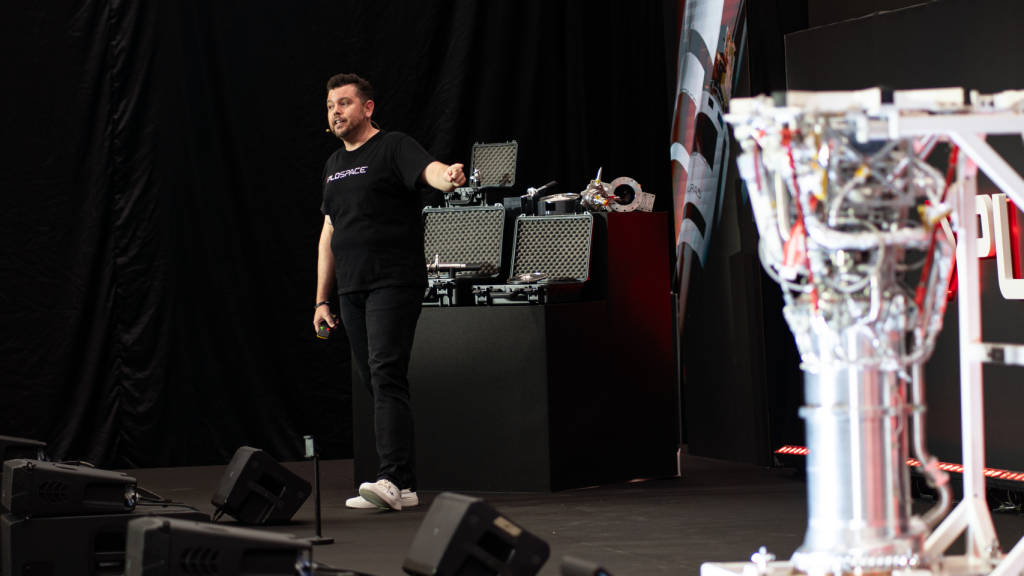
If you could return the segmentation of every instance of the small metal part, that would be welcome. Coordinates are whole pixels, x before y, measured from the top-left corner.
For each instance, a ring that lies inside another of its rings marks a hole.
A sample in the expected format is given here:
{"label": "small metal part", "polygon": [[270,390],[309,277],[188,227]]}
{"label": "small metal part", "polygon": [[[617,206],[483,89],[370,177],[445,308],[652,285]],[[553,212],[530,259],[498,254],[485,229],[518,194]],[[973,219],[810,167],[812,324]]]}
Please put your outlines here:
{"label": "small metal part", "polygon": [[445,203],[447,207],[457,207],[480,206],[484,205],[485,201],[484,189],[471,186],[460,187],[448,192],[444,192]]}
{"label": "small metal part", "polygon": [[538,215],[551,216],[571,215],[579,212],[580,200],[580,194],[574,193],[564,193],[542,197],[538,203]]}
{"label": "small metal part", "polygon": [[532,216],[538,214],[538,197],[541,192],[556,185],[558,181],[552,181],[539,188],[531,187],[527,189],[527,193],[521,197],[521,212],[523,215]]}
{"label": "small metal part", "polygon": [[776,556],[773,554],[768,552],[765,546],[761,546],[758,552],[752,555],[750,559],[757,567],[758,574],[763,575],[767,573],[767,566],[769,562],[776,560]]}
{"label": "small metal part", "polygon": [[[618,177],[610,183],[601,182],[601,169],[599,169],[597,176],[580,195],[580,204],[586,210],[592,212],[601,212],[608,211],[612,212],[653,211],[654,195],[642,191],[639,183],[630,177]],[[632,199],[625,203],[623,197],[617,196],[614,191],[621,186],[627,186],[633,190]]]}
{"label": "small metal part", "polygon": [[541,202],[548,202],[571,201],[578,200],[580,197],[580,195],[576,193],[563,193],[559,194],[551,195],[541,198]]}
{"label": "small metal part", "polygon": [[454,272],[465,271],[478,271],[482,269],[482,264],[478,263],[446,263],[440,262],[439,255],[435,255],[434,262],[426,264],[428,274],[439,276],[441,272],[447,272],[450,274]]}
{"label": "small metal part", "polygon": [[469,176],[469,181],[470,187],[475,188],[479,188],[481,185],[481,174],[479,168],[474,168],[470,177]]}
{"label": "small metal part", "polygon": [[552,187],[557,184],[557,181],[552,181],[539,188],[528,188],[527,193],[531,196],[537,196],[541,192],[547,189]]}
{"label": "small metal part", "polygon": [[525,284],[536,283],[547,278],[548,274],[541,272],[534,272],[530,273],[525,273],[514,276],[508,280],[508,284]]}
{"label": "small metal part", "polygon": [[990,361],[993,363],[1005,363],[1005,354],[1003,348],[994,347],[990,350],[989,355]]}
{"label": "small metal part", "polygon": [[588,211],[595,212],[604,212],[613,198],[610,188],[607,184],[602,184],[597,180],[593,180],[581,194],[581,206]]}

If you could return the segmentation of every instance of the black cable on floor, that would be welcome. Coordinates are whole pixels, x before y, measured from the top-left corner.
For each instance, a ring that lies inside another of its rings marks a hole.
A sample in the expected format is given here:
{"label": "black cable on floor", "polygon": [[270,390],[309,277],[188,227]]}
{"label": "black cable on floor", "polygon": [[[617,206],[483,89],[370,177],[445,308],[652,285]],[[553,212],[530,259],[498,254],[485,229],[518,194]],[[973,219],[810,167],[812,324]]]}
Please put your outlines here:
{"label": "black cable on floor", "polygon": [[177,507],[186,508],[201,513],[202,511],[192,506],[183,503],[177,502],[149,502],[141,501],[136,504],[137,506],[164,507]]}
{"label": "black cable on floor", "polygon": [[80,466],[85,466],[91,468],[96,468],[96,466],[90,463],[80,460],[75,460],[71,461],[66,461],[52,462],[55,464],[60,464]]}
{"label": "black cable on floor", "polygon": [[374,576],[369,574],[343,569],[335,568],[325,564],[314,562],[312,564],[312,573],[315,574],[319,573],[334,574],[341,576]]}

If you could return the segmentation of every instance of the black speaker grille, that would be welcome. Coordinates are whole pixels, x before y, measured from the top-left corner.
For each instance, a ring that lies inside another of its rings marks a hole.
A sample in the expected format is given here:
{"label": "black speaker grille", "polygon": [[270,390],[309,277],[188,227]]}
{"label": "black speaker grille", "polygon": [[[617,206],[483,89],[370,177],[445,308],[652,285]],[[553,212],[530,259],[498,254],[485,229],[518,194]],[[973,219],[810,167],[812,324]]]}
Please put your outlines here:
{"label": "black speaker grille", "polygon": [[68,503],[69,499],[68,493],[70,488],[68,484],[57,482],[43,482],[38,489],[38,495],[41,501],[50,504],[64,504]]}
{"label": "black speaker grille", "polygon": [[18,518],[14,515],[9,513],[0,516],[0,574],[3,574],[4,556],[4,551],[10,549],[13,544],[11,541],[11,524]]}
{"label": "black speaker grille", "polygon": [[13,469],[5,465],[4,467],[2,479],[2,486],[0,494],[3,498],[0,498],[0,506],[9,509],[11,504],[10,500],[12,496],[11,492],[13,487]]}
{"label": "black speaker grille", "polygon": [[516,240],[512,275],[536,272],[546,273],[550,278],[569,277],[583,281],[588,278],[589,262],[593,219],[588,215],[565,217],[530,217],[517,219]]}
{"label": "black speaker grille", "polygon": [[424,213],[425,246],[424,248],[425,260],[428,264],[434,261],[435,255],[439,255],[442,262],[455,263],[479,263],[483,265],[481,271],[468,273],[472,275],[496,276],[500,273],[502,232],[504,220],[504,209],[496,208],[431,210]]}
{"label": "black speaker grille", "polygon": [[497,144],[475,144],[472,151],[471,172],[478,169],[481,174],[481,186],[512,186],[515,182],[515,178],[518,146],[516,142]]}
{"label": "black speaker grille", "polygon": [[0,501],[0,505],[10,510],[10,491],[13,486],[14,480],[14,476],[9,468],[8,469],[3,470],[3,486],[0,490],[4,490],[0,494],[4,495]]}
{"label": "black speaker grille", "polygon": [[218,565],[219,553],[212,549],[200,547],[185,549],[180,557],[180,566],[183,574],[191,576],[214,576],[219,574],[219,567]]}

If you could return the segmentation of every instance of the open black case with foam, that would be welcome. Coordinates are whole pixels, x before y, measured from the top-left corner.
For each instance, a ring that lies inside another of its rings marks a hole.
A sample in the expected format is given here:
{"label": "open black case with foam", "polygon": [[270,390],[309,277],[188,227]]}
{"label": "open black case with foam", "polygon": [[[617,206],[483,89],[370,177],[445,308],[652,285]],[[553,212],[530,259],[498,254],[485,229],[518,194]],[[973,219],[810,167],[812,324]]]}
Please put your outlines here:
{"label": "open black case with foam", "polygon": [[[518,145],[516,141],[501,143],[478,143],[473,145],[471,152],[471,165],[466,173],[468,180],[466,186],[444,193],[445,205],[450,208],[475,206],[502,205],[504,198],[516,195],[512,192],[516,176]],[[474,181],[471,177],[479,170],[479,179]]]}
{"label": "open black case with foam", "polygon": [[[583,286],[589,276],[594,220],[589,213],[563,216],[519,216],[515,221],[511,268],[508,284],[479,284],[472,286],[473,303],[477,305],[495,305],[550,304],[581,301]],[[534,282],[512,283],[516,277],[525,274],[543,275],[543,279]]]}
{"label": "open black case with foam", "polygon": [[492,283],[508,271],[501,264],[507,260],[507,245],[504,240],[506,213],[501,206],[480,206],[455,208],[427,208],[423,209],[425,262],[429,265],[436,260],[449,263],[468,263],[481,264],[481,270],[470,272],[446,272],[428,276],[428,287],[424,299],[424,306],[457,306],[474,304],[471,292],[473,284]]}

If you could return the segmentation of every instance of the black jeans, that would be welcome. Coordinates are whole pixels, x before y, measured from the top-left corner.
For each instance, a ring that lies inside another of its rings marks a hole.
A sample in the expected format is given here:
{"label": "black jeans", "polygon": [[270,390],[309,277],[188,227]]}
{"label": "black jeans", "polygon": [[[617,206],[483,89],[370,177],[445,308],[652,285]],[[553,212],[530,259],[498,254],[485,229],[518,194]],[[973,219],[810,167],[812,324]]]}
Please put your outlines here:
{"label": "black jeans", "polygon": [[351,346],[355,363],[363,382],[374,399],[374,420],[377,451],[380,457],[380,467],[377,480],[388,479],[400,489],[416,490],[414,427],[410,401],[410,393],[407,375],[416,326],[422,309],[424,287],[397,286],[340,295],[340,312]]}

